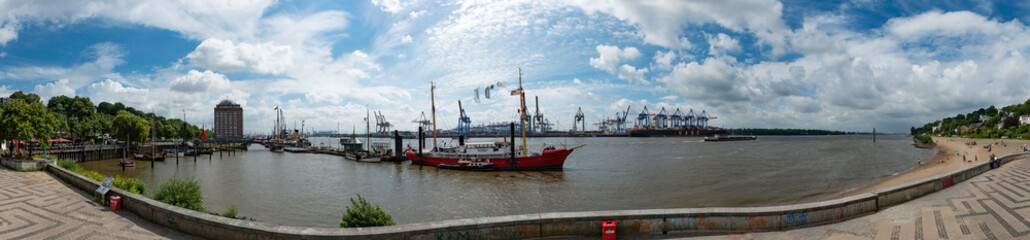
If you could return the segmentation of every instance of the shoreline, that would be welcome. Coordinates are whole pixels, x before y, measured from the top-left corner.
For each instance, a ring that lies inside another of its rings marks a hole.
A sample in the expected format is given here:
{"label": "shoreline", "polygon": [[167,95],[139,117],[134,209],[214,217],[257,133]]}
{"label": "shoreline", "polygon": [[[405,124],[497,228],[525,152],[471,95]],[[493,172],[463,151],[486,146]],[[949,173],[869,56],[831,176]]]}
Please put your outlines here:
{"label": "shoreline", "polygon": [[[936,153],[919,165],[910,169],[856,188],[848,189],[832,193],[803,198],[798,201],[804,203],[839,199],[871,192],[875,190],[897,186],[907,183],[924,179],[962,169],[969,166],[987,161],[992,153],[999,157],[1011,153],[1022,152],[1024,146],[1030,147],[1030,140],[1000,139],[979,139],[944,137],[933,137]],[[977,145],[966,145],[974,141]],[[963,155],[967,158],[964,162]],[[984,148],[990,144],[990,148]]]}

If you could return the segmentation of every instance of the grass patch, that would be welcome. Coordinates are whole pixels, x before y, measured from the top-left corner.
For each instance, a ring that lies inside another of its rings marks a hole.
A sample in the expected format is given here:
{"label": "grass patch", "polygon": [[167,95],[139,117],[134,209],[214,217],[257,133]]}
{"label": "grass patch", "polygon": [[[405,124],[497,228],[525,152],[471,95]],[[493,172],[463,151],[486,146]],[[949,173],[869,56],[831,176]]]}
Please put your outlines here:
{"label": "grass patch", "polygon": [[[112,186],[121,189],[137,194],[144,195],[146,191],[146,185],[142,180],[120,176],[115,176],[113,182]],[[97,172],[86,170],[80,167],[75,161],[65,159],[63,160],[58,160],[57,163],[58,166],[79,174],[91,179],[101,182],[104,180],[105,176]]]}
{"label": "grass patch", "polygon": [[238,211],[235,205],[236,204],[233,204],[221,214],[221,216],[229,218],[233,218],[233,219],[237,218],[237,215]]}

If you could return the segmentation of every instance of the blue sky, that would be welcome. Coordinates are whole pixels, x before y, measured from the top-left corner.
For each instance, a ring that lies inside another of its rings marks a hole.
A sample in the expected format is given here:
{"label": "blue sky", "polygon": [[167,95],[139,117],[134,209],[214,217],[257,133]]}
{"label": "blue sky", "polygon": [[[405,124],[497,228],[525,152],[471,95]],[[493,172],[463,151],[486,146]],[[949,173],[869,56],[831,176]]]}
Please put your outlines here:
{"label": "blue sky", "polygon": [[[91,97],[94,102],[119,101],[136,108],[178,117],[185,108],[189,122],[211,126],[214,105],[227,98],[244,105],[246,132],[264,132],[272,126],[274,106],[282,106],[288,122],[304,120],[308,129],[329,130],[362,124],[366,109],[381,112],[403,131],[416,128],[411,122],[423,111],[429,113],[429,82],[435,82],[439,127],[455,128],[459,99],[475,124],[514,120],[518,100],[504,93],[516,86],[520,67],[531,111],[533,97],[539,95],[541,112],[560,129],[570,129],[575,111],[582,106],[589,126],[629,107],[633,116],[644,107],[704,111],[719,118],[710,123],[721,127],[798,128],[901,132],[929,121],[991,105],[1004,106],[1030,99],[1028,52],[1030,48],[1027,3],[1015,1],[785,1],[763,0],[711,1],[532,1],[413,1],[391,0],[353,1],[84,1],[31,1],[0,1],[0,95],[20,90],[44,96],[75,95]],[[498,82],[508,83],[490,98],[474,104],[474,91]]]}

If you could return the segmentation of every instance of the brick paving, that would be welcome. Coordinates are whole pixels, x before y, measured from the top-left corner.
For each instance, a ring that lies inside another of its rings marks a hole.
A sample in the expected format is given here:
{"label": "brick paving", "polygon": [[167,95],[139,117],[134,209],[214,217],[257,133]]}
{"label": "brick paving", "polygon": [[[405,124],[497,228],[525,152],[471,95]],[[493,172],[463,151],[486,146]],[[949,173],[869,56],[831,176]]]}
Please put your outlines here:
{"label": "brick paving", "polygon": [[699,239],[893,239],[913,239],[917,240],[930,239],[1030,239],[1030,160],[1020,160],[1008,164],[941,191],[862,217],[838,223],[779,232],[762,232],[732,235],[699,237]]}
{"label": "brick paving", "polygon": [[126,211],[113,212],[92,200],[92,195],[88,195],[83,191],[71,187],[45,172],[16,172],[0,167],[0,239],[196,239],[198,238],[157,225]]}

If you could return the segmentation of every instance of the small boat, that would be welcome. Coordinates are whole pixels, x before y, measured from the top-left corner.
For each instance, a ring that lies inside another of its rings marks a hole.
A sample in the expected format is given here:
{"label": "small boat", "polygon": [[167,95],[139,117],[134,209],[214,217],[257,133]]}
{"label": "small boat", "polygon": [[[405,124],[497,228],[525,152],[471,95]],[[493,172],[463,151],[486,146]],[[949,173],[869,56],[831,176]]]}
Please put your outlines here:
{"label": "small boat", "polygon": [[729,141],[738,141],[755,140],[758,138],[755,136],[743,136],[723,135],[716,135],[711,137],[707,137],[703,140],[706,142]]}
{"label": "small boat", "polygon": [[440,163],[437,167],[441,169],[461,170],[476,171],[493,171],[493,163],[487,161],[471,160],[463,160],[456,163]]}
{"label": "small boat", "polygon": [[284,147],[280,146],[273,146],[269,148],[271,152],[280,153],[286,152],[285,151]]}
{"label": "small boat", "polygon": [[348,152],[344,154],[344,158],[350,160],[352,160],[362,162],[370,162],[372,163],[381,162],[381,157],[379,156],[371,156],[367,153],[365,152]]}
{"label": "small boat", "polygon": [[134,165],[135,165],[133,161],[127,158],[124,158],[119,161],[119,165],[126,167],[134,167]]}
{"label": "small boat", "polygon": [[133,159],[139,160],[143,160],[145,159],[145,155],[141,153],[134,153],[136,154],[131,154],[133,155]]}
{"label": "small boat", "polygon": [[307,153],[311,152],[311,149],[302,147],[284,147],[283,149],[288,152],[295,153]]}

